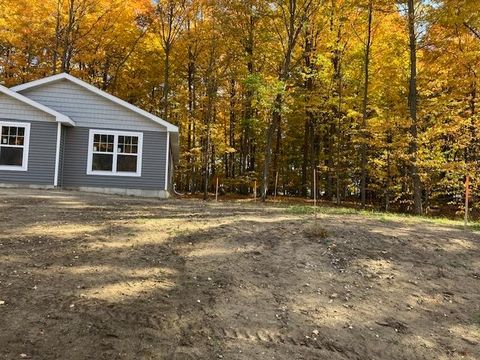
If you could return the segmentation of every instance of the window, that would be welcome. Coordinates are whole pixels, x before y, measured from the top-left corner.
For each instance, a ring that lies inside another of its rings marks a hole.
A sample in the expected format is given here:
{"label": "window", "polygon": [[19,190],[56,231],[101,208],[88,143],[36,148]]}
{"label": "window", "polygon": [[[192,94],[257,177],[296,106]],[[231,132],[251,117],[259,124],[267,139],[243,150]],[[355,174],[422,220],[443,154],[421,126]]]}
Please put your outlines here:
{"label": "window", "polygon": [[141,162],[143,135],[142,133],[104,130],[90,130],[88,158],[87,170],[87,174],[92,175],[105,175],[128,176],[141,176]]}
{"label": "window", "polygon": [[28,151],[29,143],[30,123],[0,122],[0,170],[26,171],[28,167]]}

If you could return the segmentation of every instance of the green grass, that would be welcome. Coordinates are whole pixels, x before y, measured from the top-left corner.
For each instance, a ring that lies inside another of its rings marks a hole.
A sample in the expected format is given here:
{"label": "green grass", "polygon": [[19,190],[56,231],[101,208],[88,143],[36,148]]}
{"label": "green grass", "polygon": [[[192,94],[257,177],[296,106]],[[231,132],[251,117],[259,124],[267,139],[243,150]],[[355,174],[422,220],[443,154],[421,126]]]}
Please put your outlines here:
{"label": "green grass", "polygon": [[477,325],[480,329],[480,313],[476,313],[474,316],[473,320],[475,325]]}
{"label": "green grass", "polygon": [[[292,205],[287,207],[286,208],[286,212],[294,215],[312,215],[316,213],[318,214],[333,215],[360,215],[376,219],[382,222],[386,222],[390,221],[397,222],[408,222],[412,223],[417,222],[424,222],[435,225],[445,226],[459,228],[464,228],[463,220],[455,220],[439,217],[418,216],[409,214],[391,213],[369,210],[359,210],[352,208],[341,207],[323,206],[314,207],[309,205]],[[475,231],[480,231],[480,222],[470,222],[468,228]]]}
{"label": "green grass", "polygon": [[301,215],[314,214],[315,211],[319,214],[343,215],[348,214],[357,214],[361,213],[357,210],[352,208],[336,207],[330,207],[320,206],[316,207],[308,205],[291,205],[286,208],[287,212],[292,214]]}

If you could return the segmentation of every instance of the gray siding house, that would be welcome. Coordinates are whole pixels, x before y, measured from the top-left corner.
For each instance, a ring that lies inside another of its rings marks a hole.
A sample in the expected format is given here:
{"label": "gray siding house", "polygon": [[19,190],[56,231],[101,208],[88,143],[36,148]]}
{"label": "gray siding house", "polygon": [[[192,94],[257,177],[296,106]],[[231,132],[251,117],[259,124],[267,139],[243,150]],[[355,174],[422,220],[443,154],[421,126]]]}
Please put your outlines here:
{"label": "gray siding house", "polygon": [[172,189],[173,169],[179,153],[178,128],[162,119],[67,74],[59,74],[8,89],[0,85],[0,186],[24,186],[44,188],[66,187],[87,191],[165,198],[169,196]]}

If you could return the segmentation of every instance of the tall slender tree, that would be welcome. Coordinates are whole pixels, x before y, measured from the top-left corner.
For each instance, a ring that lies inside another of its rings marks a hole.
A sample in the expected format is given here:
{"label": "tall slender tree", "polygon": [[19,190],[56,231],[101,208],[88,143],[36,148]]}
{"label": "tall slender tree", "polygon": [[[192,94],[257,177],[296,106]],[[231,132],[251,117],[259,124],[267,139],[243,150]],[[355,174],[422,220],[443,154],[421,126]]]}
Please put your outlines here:
{"label": "tall slender tree", "polygon": [[169,105],[170,85],[171,63],[171,56],[174,44],[185,27],[185,23],[187,19],[190,5],[187,0],[161,0],[157,2],[155,11],[156,17],[156,27],[160,40],[164,55],[164,64],[163,68],[164,72],[164,76],[162,102],[162,116],[167,120],[169,116]]}
{"label": "tall slender tree", "polygon": [[366,129],[368,114],[369,88],[370,63],[372,40],[373,7],[373,0],[369,0],[367,10],[368,14],[367,27],[367,34],[365,43],[364,60],[364,80],[363,91],[362,114],[362,131],[361,156],[361,183],[360,187],[361,193],[361,205],[364,209],[366,205],[366,194],[367,172],[367,148]]}
{"label": "tall slender tree", "polygon": [[418,105],[417,92],[417,35],[416,30],[418,25],[417,22],[417,5],[414,0],[407,0],[407,11],[409,39],[410,63],[409,88],[408,103],[411,123],[410,128],[410,134],[411,138],[410,143],[410,173],[412,181],[413,190],[414,210],[416,214],[423,214],[422,195],[422,186],[419,172],[418,163],[418,124],[417,103]]}
{"label": "tall slender tree", "polygon": [[[278,69],[278,80],[284,84],[284,89],[290,77],[291,65],[294,54],[300,33],[315,10],[317,4],[312,0],[305,0],[301,1],[291,0],[280,0],[272,3],[272,9],[280,13],[279,22],[274,24],[277,35],[282,49]],[[281,132],[282,109],[284,100],[284,92],[277,92],[273,105],[271,119],[268,125],[265,146],[263,173],[262,194],[262,200],[265,201],[268,194],[271,159],[272,157],[272,150],[275,132]]]}

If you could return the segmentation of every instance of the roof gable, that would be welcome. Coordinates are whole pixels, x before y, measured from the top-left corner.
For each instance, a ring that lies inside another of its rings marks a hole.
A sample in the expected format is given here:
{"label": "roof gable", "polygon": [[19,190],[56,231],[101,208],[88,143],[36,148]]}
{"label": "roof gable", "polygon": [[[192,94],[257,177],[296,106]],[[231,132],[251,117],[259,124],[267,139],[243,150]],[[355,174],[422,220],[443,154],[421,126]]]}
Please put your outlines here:
{"label": "roof gable", "polygon": [[74,126],[76,123],[67,116],[45,106],[31,99],[9,89],[1,85],[0,86],[0,93],[17,100],[25,104],[43,112],[54,117],[56,120],[58,122]]}
{"label": "roof gable", "polygon": [[152,121],[165,127],[168,132],[178,132],[178,127],[162,119],[139,108],[131,104],[93,86],[71,75],[64,73],[61,74],[55,75],[20,85],[11,88],[10,90],[18,93],[28,89],[30,89],[62,80],[68,80],[80,86],[85,89],[136,113]]}

